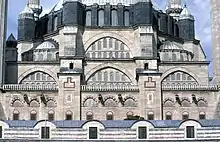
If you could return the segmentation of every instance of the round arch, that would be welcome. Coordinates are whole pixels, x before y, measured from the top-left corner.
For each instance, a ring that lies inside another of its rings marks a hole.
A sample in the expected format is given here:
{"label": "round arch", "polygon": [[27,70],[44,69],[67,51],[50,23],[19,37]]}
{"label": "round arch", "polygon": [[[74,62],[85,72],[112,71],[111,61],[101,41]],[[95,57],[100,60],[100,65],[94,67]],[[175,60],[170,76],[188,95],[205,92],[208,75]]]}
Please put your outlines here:
{"label": "round arch", "polygon": [[133,47],[132,43],[126,38],[122,35],[117,34],[112,32],[109,32],[105,33],[107,32],[104,32],[100,33],[94,36],[86,41],[85,41],[84,45],[85,51],[87,51],[91,44],[100,39],[106,37],[112,37],[117,39],[124,43],[124,44],[128,46],[128,47],[130,50],[132,46]]}
{"label": "round arch", "polygon": [[20,84],[23,79],[28,75],[34,72],[40,71],[38,72],[44,72],[50,75],[56,82],[57,83],[58,83],[58,79],[55,73],[48,69],[40,67],[35,67],[37,68],[33,68],[29,69],[22,74],[18,77],[18,83]]}
{"label": "round arch", "polygon": [[100,70],[107,68],[112,68],[118,70],[122,72],[131,80],[134,85],[137,85],[137,83],[135,79],[131,73],[126,69],[118,65],[117,65],[110,63],[104,63],[106,64],[102,64],[95,67],[89,71],[86,75],[86,80],[87,82],[89,78],[95,73]]}
{"label": "round arch", "polygon": [[166,71],[165,71],[161,77],[160,83],[161,82],[162,83],[165,78],[172,73],[179,71],[184,72],[192,76],[198,83],[199,85],[201,81],[199,77],[194,73],[190,70],[182,67],[175,67],[170,69]]}

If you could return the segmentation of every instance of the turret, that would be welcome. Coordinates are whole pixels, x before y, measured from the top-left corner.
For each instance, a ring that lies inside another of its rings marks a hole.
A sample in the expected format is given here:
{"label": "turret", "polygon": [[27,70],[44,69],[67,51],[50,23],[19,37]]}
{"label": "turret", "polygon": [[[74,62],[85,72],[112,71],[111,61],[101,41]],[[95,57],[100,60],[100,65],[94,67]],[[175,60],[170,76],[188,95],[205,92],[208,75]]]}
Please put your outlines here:
{"label": "turret", "polygon": [[33,13],[34,11],[34,16],[35,20],[38,20],[39,19],[39,15],[40,15],[42,11],[42,7],[40,5],[40,0],[28,0],[28,6],[31,10],[32,8]]}
{"label": "turret", "polygon": [[23,11],[19,14],[18,23],[18,40],[25,41],[29,41],[33,39],[34,37],[35,26],[34,13],[28,6],[29,5],[26,5]]}
{"label": "turret", "polygon": [[178,26],[179,24],[179,34],[180,38],[182,38],[186,40],[193,40],[195,37],[195,31],[194,22],[194,18],[189,11],[186,5],[185,5],[179,17]]}
{"label": "turret", "polygon": [[81,4],[81,0],[65,0],[63,4],[63,24],[66,26],[70,26],[68,25],[75,26],[79,25],[83,26],[84,25],[84,21],[82,17],[84,17],[84,7],[82,3]]}
{"label": "turret", "polygon": [[182,7],[181,2],[183,1],[179,0],[169,0],[169,1],[168,5],[166,9],[166,13],[173,17],[173,18],[178,20],[179,18],[179,16],[183,8]]}
{"label": "turret", "polygon": [[152,23],[152,19],[153,15],[152,10],[153,12],[152,7],[153,6],[151,0],[146,0],[142,2],[139,2],[139,1],[135,4],[134,5],[134,24],[137,25],[151,25]]}
{"label": "turret", "polygon": [[13,34],[10,34],[10,35],[7,40],[6,43],[6,53],[5,58],[6,62],[9,61],[17,61],[17,44],[18,44],[16,39],[15,38]]}

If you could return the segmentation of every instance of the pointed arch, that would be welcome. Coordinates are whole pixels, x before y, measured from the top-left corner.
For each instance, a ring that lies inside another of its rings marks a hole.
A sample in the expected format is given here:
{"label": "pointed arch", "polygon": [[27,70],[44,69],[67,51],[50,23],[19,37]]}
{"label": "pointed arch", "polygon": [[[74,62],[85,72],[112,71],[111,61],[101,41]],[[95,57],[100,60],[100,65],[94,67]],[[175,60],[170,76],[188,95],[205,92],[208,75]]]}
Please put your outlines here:
{"label": "pointed arch", "polygon": [[112,37],[119,40],[125,44],[130,50],[133,46],[132,42],[129,41],[129,39],[125,38],[124,35],[116,34],[118,33],[108,32],[102,32],[96,35],[84,42],[84,46],[86,51],[87,51],[91,44],[98,40],[102,38],[108,37]]}
{"label": "pointed arch", "polygon": [[178,72],[183,72],[191,76],[191,78],[192,76],[194,80],[195,80],[199,85],[201,81],[199,77],[194,73],[190,70],[183,67],[175,67],[170,69],[166,71],[165,71],[161,77],[160,83],[161,82],[162,83],[167,77],[173,73]]}
{"label": "pointed arch", "polygon": [[87,82],[89,78],[97,72],[106,68],[112,68],[117,70],[123,73],[130,79],[133,84],[133,85],[137,85],[137,82],[132,74],[124,67],[122,67],[118,65],[111,63],[104,63],[106,64],[102,64],[95,67],[89,71],[86,75],[86,80]]}
{"label": "pointed arch", "polygon": [[43,72],[50,75],[55,81],[57,83],[58,83],[58,79],[56,74],[52,71],[46,68],[40,67],[34,67],[36,68],[31,68],[26,71],[19,76],[18,79],[18,83],[20,84],[23,79],[30,74],[34,72]]}

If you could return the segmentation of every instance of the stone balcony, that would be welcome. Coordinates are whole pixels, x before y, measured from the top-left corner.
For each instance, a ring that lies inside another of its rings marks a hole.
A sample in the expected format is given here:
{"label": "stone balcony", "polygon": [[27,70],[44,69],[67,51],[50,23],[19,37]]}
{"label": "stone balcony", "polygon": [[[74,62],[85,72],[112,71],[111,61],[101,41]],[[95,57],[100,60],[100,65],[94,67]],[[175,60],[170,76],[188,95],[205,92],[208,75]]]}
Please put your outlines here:
{"label": "stone balcony", "polygon": [[162,85],[162,90],[165,91],[217,91],[219,90],[219,86],[215,85],[178,85],[180,86],[176,85],[175,86],[171,85]]}
{"label": "stone balcony", "polygon": [[137,86],[132,85],[124,86],[98,86],[86,85],[82,85],[81,88],[82,91],[85,92],[104,92],[108,91],[113,92],[139,92],[139,87]]}
{"label": "stone balcony", "polygon": [[34,85],[18,84],[5,84],[7,85],[3,85],[3,90],[8,91],[58,91],[58,86],[56,85],[44,85],[46,86],[40,85]]}
{"label": "stone balcony", "polygon": [[[114,92],[139,92],[139,86],[134,85],[120,86],[99,86],[85,85],[81,85],[81,91],[86,92],[107,92],[105,91]],[[40,85],[35,85],[17,84],[6,84],[5,86],[4,84],[2,89],[6,91],[57,91],[59,90],[58,85],[44,85],[46,86]],[[168,85],[162,85],[162,90],[165,91],[219,91],[219,86],[215,85],[196,85],[186,86],[188,85],[180,86],[175,86],[171,85],[167,86]]]}

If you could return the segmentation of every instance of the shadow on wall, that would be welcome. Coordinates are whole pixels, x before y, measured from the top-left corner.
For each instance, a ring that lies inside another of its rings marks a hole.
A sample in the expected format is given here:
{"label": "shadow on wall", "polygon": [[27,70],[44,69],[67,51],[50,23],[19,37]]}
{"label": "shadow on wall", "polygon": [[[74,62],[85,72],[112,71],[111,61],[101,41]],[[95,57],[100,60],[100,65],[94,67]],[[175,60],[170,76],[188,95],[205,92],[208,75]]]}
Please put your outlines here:
{"label": "shadow on wall", "polygon": [[7,120],[5,113],[5,112],[1,103],[0,104],[0,120]]}
{"label": "shadow on wall", "polygon": [[215,112],[215,119],[220,119],[220,100],[218,100],[218,101]]}

